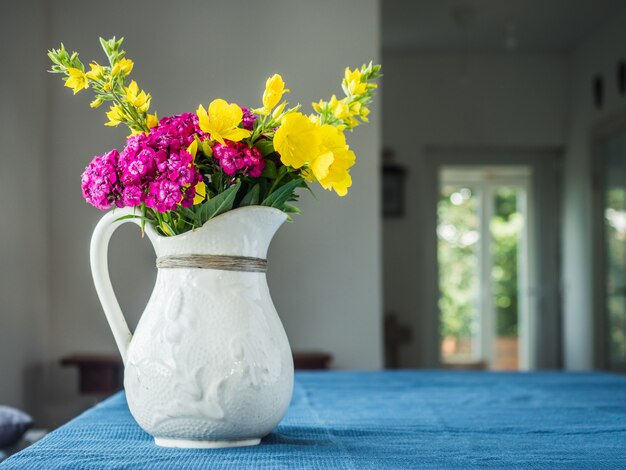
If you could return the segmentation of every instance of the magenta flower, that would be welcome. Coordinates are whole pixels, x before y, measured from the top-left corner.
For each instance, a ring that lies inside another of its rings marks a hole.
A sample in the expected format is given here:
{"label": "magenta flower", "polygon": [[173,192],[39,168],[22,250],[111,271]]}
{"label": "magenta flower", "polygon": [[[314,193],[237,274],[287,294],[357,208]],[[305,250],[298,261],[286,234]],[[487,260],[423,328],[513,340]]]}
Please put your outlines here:
{"label": "magenta flower", "polygon": [[244,167],[243,155],[234,143],[228,141],[228,145],[216,144],[213,148],[214,157],[219,161],[221,167],[225,173],[232,176],[240,169]]}
{"label": "magenta flower", "polygon": [[242,127],[245,129],[249,130],[253,130],[255,121],[255,120],[259,117],[254,114],[248,109],[244,107],[240,107],[243,113],[242,122]]}
{"label": "magenta flower", "polygon": [[246,167],[247,174],[252,177],[257,178],[261,175],[262,171],[265,166],[265,162],[260,151],[255,147],[245,147],[243,150],[244,159],[244,163]]}
{"label": "magenta flower", "polygon": [[82,179],[83,196],[91,204],[100,209],[109,209],[114,204],[120,207],[134,207],[144,203],[149,207],[160,212],[175,210],[178,204],[192,205],[195,194],[195,184],[203,178],[193,163],[193,156],[186,151],[196,135],[202,137],[206,136],[199,128],[197,115],[189,113],[165,117],[147,134],[139,134],[129,137],[123,151],[119,153],[115,150],[95,158],[83,174]]}
{"label": "magenta flower", "polygon": [[259,150],[255,147],[248,147],[246,143],[240,142],[235,143],[227,141],[227,145],[216,144],[213,148],[213,155],[218,160],[221,167],[226,174],[233,176],[239,171],[245,175],[249,175],[256,178],[260,176],[265,164],[265,162]]}
{"label": "magenta flower", "polygon": [[95,157],[85,170],[81,178],[81,187],[83,196],[87,202],[99,209],[106,210],[119,200],[119,184],[116,170],[119,157],[119,152],[115,149],[105,154]]}
{"label": "magenta flower", "polygon": [[182,197],[181,186],[176,183],[166,179],[150,183],[149,193],[149,197],[146,198],[146,204],[147,206],[160,212],[164,212],[176,209],[179,202],[181,202]]}
{"label": "magenta flower", "polygon": [[[148,147],[141,146],[134,152],[129,150],[127,146],[121,154],[119,162],[122,170],[122,180],[125,185],[129,185],[140,184],[145,179],[148,174],[152,175],[154,173],[155,161],[155,151]],[[133,141],[133,148],[136,146]]]}
{"label": "magenta flower", "polygon": [[139,206],[143,201],[144,203],[145,196],[141,188],[137,186],[126,186],[122,192],[122,199],[124,206],[128,207],[132,207]]}

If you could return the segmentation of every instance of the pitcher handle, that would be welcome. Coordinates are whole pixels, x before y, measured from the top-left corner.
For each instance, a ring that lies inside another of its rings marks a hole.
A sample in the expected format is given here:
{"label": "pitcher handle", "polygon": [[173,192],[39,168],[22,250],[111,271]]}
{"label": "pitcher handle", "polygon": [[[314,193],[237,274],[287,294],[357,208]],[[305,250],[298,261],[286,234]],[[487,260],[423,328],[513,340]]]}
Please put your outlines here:
{"label": "pitcher handle", "polygon": [[[125,364],[128,349],[132,336],[113,289],[108,270],[108,248],[110,239],[116,229],[124,223],[131,222],[141,226],[141,220],[137,218],[127,218],[119,221],[120,217],[136,214],[131,207],[111,211],[104,215],[95,227],[91,240],[90,251],[90,261],[92,274],[97,294],[114,337],[117,346]],[[153,243],[157,235],[152,225],[146,223],[145,232]]]}

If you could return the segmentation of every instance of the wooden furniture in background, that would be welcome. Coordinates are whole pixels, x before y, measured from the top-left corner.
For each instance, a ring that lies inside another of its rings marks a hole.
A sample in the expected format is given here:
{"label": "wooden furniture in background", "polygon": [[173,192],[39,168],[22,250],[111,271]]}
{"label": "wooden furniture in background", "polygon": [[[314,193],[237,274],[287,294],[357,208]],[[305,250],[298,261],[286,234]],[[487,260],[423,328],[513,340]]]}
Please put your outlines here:
{"label": "wooden furniture in background", "polygon": [[324,370],[329,369],[329,366],[332,360],[332,355],[322,352],[293,352],[294,366],[295,370]]}
{"label": "wooden furniture in background", "polygon": [[453,362],[442,362],[442,368],[448,370],[483,370],[487,369],[485,361],[481,360],[457,360]]}
{"label": "wooden furniture in background", "polygon": [[[60,361],[63,366],[78,367],[79,385],[79,393],[84,394],[97,394],[108,395],[123,389],[123,363],[120,357],[116,355],[77,354],[64,357]],[[293,356],[295,370],[327,370],[332,360],[332,355],[322,352],[295,352]]]}
{"label": "wooden furniture in background", "polygon": [[111,394],[123,388],[123,363],[120,357],[116,355],[99,355],[77,354],[64,357],[61,360],[61,365],[66,366],[74,366],[78,368],[79,382],[79,392],[82,394]]}
{"label": "wooden furniture in background", "polygon": [[408,326],[400,323],[395,313],[386,313],[384,321],[384,334],[385,360],[386,368],[394,369],[399,367],[399,349],[400,345],[410,342],[412,338],[411,328]]}

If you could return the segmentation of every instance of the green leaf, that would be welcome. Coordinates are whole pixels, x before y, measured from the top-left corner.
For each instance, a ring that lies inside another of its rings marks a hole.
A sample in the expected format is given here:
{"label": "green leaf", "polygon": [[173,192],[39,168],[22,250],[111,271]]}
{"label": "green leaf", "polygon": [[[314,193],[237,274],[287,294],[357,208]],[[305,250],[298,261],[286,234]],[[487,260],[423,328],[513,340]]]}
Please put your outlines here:
{"label": "green leaf", "polygon": [[122,216],[116,219],[115,220],[114,222],[116,222],[131,219],[138,219],[150,221],[148,218],[141,215],[130,214],[128,215]]}
{"label": "green leaf", "polygon": [[302,187],[306,188],[312,196],[313,198],[317,200],[316,194],[315,193],[311,188],[307,182],[303,181]]}
{"label": "green leaf", "polygon": [[257,182],[252,188],[243,198],[238,206],[244,206],[257,205],[259,204],[260,190],[260,186]]}
{"label": "green leaf", "polygon": [[285,203],[283,206],[282,210],[287,213],[291,213],[300,214],[302,213],[300,209],[290,204]]}
{"label": "green leaf", "polygon": [[261,205],[277,208],[282,210],[285,203],[286,202],[291,199],[295,196],[294,192],[296,188],[301,187],[303,180],[302,178],[295,178],[295,179],[285,184],[274,191],[263,201]]}
{"label": "green leaf", "polygon": [[267,161],[266,159],[266,165],[263,170],[261,176],[262,177],[270,179],[276,179],[277,177],[277,172],[276,165],[273,161],[268,159]]}
{"label": "green leaf", "polygon": [[100,37],[99,40],[102,48],[107,56],[110,54],[110,51],[108,43],[104,38]]}
{"label": "green leaf", "polygon": [[201,225],[207,221],[220,214],[232,209],[235,198],[242,183],[239,182],[211,199],[200,205],[200,219]]}
{"label": "green leaf", "polygon": [[279,179],[283,177],[289,170],[289,166],[288,168],[285,164],[278,169],[277,179]]}
{"label": "green leaf", "polygon": [[[193,227],[197,227],[201,226],[201,223],[199,211],[184,207],[180,206],[177,211],[183,218],[191,220]],[[202,206],[191,206],[194,208]]]}
{"label": "green leaf", "polygon": [[262,155],[265,157],[276,151],[275,150],[273,144],[274,143],[270,140],[259,140],[253,145],[257,148],[258,148]]}

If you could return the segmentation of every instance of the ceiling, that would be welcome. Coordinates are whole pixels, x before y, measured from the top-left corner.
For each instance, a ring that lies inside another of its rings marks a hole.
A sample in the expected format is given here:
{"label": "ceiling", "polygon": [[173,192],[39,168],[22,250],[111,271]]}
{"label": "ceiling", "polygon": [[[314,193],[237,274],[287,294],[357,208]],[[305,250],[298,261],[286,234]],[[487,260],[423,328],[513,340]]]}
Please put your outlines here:
{"label": "ceiling", "polygon": [[626,1],[622,0],[382,0],[383,34],[383,50],[405,50],[432,52],[493,52],[511,50],[530,52],[564,52],[576,46],[599,29],[614,16],[626,10]]}

